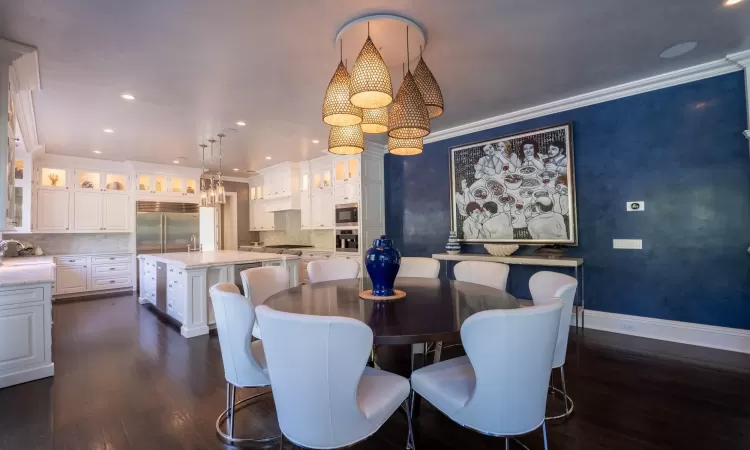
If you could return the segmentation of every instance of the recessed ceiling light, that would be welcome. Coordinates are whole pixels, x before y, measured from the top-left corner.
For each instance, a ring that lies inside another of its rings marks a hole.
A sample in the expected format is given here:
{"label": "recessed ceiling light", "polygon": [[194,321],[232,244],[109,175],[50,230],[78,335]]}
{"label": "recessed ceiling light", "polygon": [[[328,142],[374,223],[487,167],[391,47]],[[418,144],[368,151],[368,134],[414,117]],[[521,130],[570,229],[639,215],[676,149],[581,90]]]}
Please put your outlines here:
{"label": "recessed ceiling light", "polygon": [[106,133],[114,133],[114,130],[109,128],[105,128],[103,131]]}
{"label": "recessed ceiling light", "polygon": [[99,150],[94,150],[93,153],[97,154],[101,154],[102,152]]}
{"label": "recessed ceiling light", "polygon": [[240,168],[233,168],[233,172],[234,170],[235,172],[240,170],[238,169]]}
{"label": "recessed ceiling light", "polygon": [[178,160],[173,160],[174,165],[175,164],[179,164],[181,162]]}
{"label": "recessed ceiling light", "polygon": [[726,6],[732,6],[740,3],[744,0],[726,0],[724,4]]}
{"label": "recessed ceiling light", "polygon": [[273,159],[269,156],[266,156],[265,158],[266,160],[270,160]]}
{"label": "recessed ceiling light", "polygon": [[670,47],[664,50],[660,55],[661,58],[668,59],[674,58],[685,54],[691,51],[697,47],[697,42],[693,41],[688,41]]}
{"label": "recessed ceiling light", "polygon": [[313,140],[312,141],[313,144],[318,144],[320,141],[316,139],[315,139]]}
{"label": "recessed ceiling light", "polygon": [[238,121],[235,123],[239,126],[245,126],[246,124],[246,122],[242,121]]}
{"label": "recessed ceiling light", "polygon": [[135,100],[135,98],[132,94],[124,93],[122,95],[121,93],[121,98],[125,99],[126,100]]}

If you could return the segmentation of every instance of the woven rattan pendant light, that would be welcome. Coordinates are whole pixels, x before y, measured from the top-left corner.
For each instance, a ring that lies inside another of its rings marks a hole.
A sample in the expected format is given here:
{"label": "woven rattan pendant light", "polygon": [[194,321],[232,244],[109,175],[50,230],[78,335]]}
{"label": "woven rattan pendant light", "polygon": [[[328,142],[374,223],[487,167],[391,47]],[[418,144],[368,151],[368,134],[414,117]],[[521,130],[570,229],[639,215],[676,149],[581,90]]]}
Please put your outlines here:
{"label": "woven rattan pendant light", "polygon": [[422,153],[423,149],[423,138],[405,139],[401,139],[389,137],[388,140],[388,149],[389,153],[402,156],[410,156]]}
{"label": "woven rattan pendant light", "polygon": [[350,155],[364,152],[364,135],[362,129],[359,125],[351,125],[342,127],[332,126],[329,133],[328,146],[328,152],[341,155]]}
{"label": "woven rattan pendant light", "polygon": [[430,120],[443,114],[444,108],[444,102],[441,90],[436,80],[424,60],[421,54],[421,46],[420,49],[420,59],[416,67],[414,74],[414,78],[427,108]]}
{"label": "woven rattan pendant light", "polygon": [[363,132],[373,134],[380,133],[384,133],[388,131],[388,107],[381,107],[383,108],[369,109],[363,109],[363,119],[361,126]]}
{"label": "woven rattan pendant light", "polygon": [[355,61],[352,69],[350,85],[350,102],[355,106],[365,109],[383,108],[393,102],[393,90],[389,71],[378,50],[369,36],[369,21],[368,24],[368,36],[363,47]]}
{"label": "woven rattan pendant light", "polygon": [[389,127],[388,136],[400,139],[408,139],[421,138],[430,134],[430,126],[429,113],[409,67],[408,26],[407,29],[407,64],[404,79],[391,108],[389,116]]}
{"label": "woven rattan pendant light", "polygon": [[363,113],[361,109],[350,103],[350,77],[342,58],[326,90],[323,106],[322,116],[325,123],[334,126],[342,126],[355,125],[362,122]]}

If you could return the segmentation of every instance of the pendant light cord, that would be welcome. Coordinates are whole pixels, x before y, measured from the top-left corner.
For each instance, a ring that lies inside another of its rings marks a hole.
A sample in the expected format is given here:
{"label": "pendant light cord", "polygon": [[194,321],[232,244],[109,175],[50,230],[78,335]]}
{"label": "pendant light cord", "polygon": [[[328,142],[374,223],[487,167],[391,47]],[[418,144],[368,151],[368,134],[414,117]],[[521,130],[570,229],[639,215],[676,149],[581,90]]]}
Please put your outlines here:
{"label": "pendant light cord", "polygon": [[410,71],[410,62],[409,43],[409,26],[407,26],[406,31],[407,57],[407,62],[406,62],[409,73]]}

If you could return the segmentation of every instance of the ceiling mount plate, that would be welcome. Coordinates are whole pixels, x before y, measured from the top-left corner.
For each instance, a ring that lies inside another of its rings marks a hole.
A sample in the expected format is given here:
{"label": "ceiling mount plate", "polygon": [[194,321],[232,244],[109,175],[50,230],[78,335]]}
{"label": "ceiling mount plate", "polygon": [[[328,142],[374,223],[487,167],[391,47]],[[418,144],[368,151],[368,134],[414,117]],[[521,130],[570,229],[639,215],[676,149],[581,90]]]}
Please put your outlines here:
{"label": "ceiling mount plate", "polygon": [[380,52],[387,66],[395,70],[406,62],[406,29],[409,28],[409,47],[411,64],[418,62],[420,54],[420,46],[426,49],[427,39],[424,30],[415,22],[404,17],[390,14],[378,14],[364,16],[349,22],[337,33],[333,44],[338,53],[339,45],[339,40],[343,39],[343,57],[347,60],[350,70],[367,37],[368,21],[370,25],[370,37]]}

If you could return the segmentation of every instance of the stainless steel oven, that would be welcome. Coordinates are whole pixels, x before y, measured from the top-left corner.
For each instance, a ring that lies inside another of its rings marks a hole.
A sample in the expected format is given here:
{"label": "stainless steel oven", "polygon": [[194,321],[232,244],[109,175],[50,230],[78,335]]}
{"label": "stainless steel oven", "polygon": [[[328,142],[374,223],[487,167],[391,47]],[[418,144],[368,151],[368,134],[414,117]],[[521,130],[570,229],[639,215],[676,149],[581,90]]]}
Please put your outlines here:
{"label": "stainless steel oven", "polygon": [[346,204],[340,204],[336,205],[335,210],[335,223],[337,227],[341,227],[358,226],[358,203],[348,203]]}

